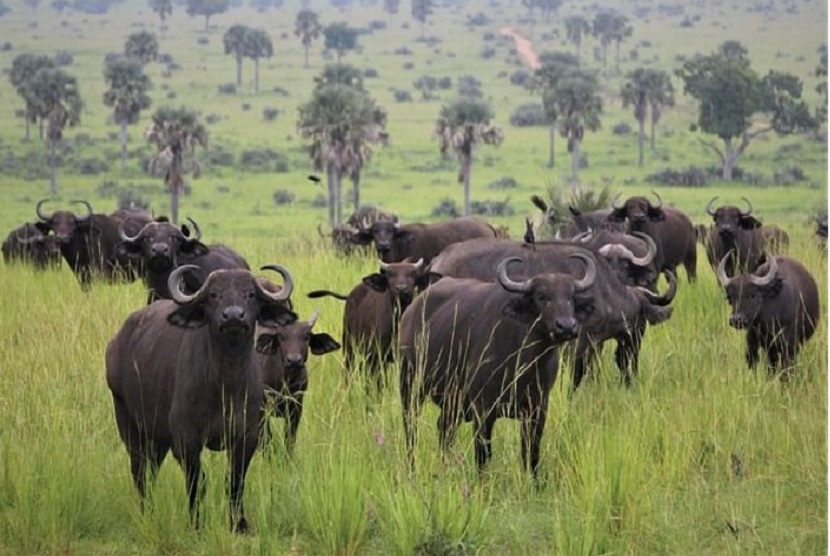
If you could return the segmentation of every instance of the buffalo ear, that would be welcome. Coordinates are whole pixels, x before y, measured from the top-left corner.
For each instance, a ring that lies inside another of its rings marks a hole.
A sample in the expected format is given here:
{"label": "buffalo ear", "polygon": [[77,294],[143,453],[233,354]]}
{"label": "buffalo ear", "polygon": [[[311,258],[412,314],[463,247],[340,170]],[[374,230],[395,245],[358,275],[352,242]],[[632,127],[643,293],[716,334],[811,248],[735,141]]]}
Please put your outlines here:
{"label": "buffalo ear", "polygon": [[260,334],[256,340],[255,350],[259,353],[267,355],[273,355],[279,350],[279,343],[276,334]]}
{"label": "buffalo ear", "polygon": [[653,222],[657,222],[665,220],[665,213],[662,208],[657,208],[649,207],[647,211],[648,218]]}
{"label": "buffalo ear", "polygon": [[195,257],[204,255],[208,253],[209,249],[208,247],[199,241],[193,240],[188,240],[181,243],[179,249],[182,254],[191,256]]}
{"label": "buffalo ear", "polygon": [[359,230],[351,235],[350,242],[357,245],[370,245],[374,238],[373,233],[369,230]]}
{"label": "buffalo ear", "polygon": [[180,229],[181,229],[182,234],[186,237],[190,237],[190,231],[189,227],[185,224],[182,224]]}
{"label": "buffalo ear", "polygon": [[425,272],[417,275],[415,282],[415,286],[420,290],[424,290],[430,286],[435,283],[443,277],[442,275],[434,272]]}
{"label": "buffalo ear", "polygon": [[388,278],[385,274],[377,273],[373,273],[363,278],[362,282],[373,290],[382,293],[388,290]]}
{"label": "buffalo ear", "polygon": [[274,328],[281,326],[286,326],[298,321],[298,315],[288,308],[282,303],[272,303],[263,304],[258,316],[258,322],[263,326]]}
{"label": "buffalo ear", "polygon": [[335,351],[341,347],[339,343],[332,338],[328,333],[315,333],[310,336],[309,347],[313,355],[321,355]]}
{"label": "buffalo ear", "polygon": [[195,304],[193,305],[187,305],[179,306],[171,313],[167,317],[168,322],[175,326],[182,328],[197,328],[207,324],[207,314],[202,304]]}
{"label": "buffalo ear", "polygon": [[33,225],[44,235],[48,235],[52,229],[51,225],[49,223],[45,222],[37,222]]}
{"label": "buffalo ear", "polygon": [[740,220],[740,224],[743,229],[748,230],[756,229],[761,227],[762,223],[753,216],[749,216],[741,217]]}
{"label": "buffalo ear", "polygon": [[581,215],[583,213],[577,208],[569,205],[568,208],[572,216],[576,217]]}
{"label": "buffalo ear", "polygon": [[612,209],[611,213],[608,215],[607,220],[611,222],[621,223],[625,221],[626,217],[626,210],[624,206],[623,208],[619,209]]}
{"label": "buffalo ear", "polygon": [[529,297],[524,295],[523,296],[511,298],[507,305],[503,308],[503,314],[509,318],[525,322],[531,322],[536,319],[537,314]]}

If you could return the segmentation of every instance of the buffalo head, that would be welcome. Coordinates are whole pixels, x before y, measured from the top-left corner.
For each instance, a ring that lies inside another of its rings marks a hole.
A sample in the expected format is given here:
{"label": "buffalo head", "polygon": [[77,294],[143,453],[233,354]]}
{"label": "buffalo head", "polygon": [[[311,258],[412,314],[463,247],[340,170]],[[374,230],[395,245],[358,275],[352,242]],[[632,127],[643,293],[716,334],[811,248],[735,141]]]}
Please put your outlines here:
{"label": "buffalo head", "polygon": [[751,203],[746,197],[742,197],[748,207],[747,211],[742,211],[738,207],[726,205],[713,210],[714,203],[718,197],[716,196],[711,199],[706,208],[706,212],[713,218],[715,231],[722,237],[726,238],[733,237],[740,230],[752,230],[761,227],[761,222],[751,215],[753,208]]}
{"label": "buffalo head", "polygon": [[404,305],[409,305],[417,290],[425,289],[429,284],[429,276],[424,271],[423,258],[413,263],[409,262],[389,263],[380,262],[381,271],[367,276],[362,279],[363,283],[375,291],[382,293],[388,291]]}
{"label": "buffalo head", "polygon": [[19,229],[15,231],[15,240],[23,247],[24,251],[36,268],[45,268],[51,265],[59,265],[61,260],[60,242],[54,234],[44,234],[35,226],[27,224],[24,228]]}
{"label": "buffalo head", "polygon": [[521,298],[513,299],[506,309],[508,315],[532,324],[539,320],[546,329],[551,340],[555,343],[560,343],[575,337],[579,331],[579,323],[588,313],[593,302],[593,297],[585,293],[593,284],[596,278],[596,266],[593,259],[583,253],[576,253],[569,257],[582,260],[586,264],[585,275],[578,279],[569,274],[545,273],[534,276],[522,282],[513,281],[507,274],[507,266],[514,262],[522,262],[521,258],[509,257],[498,263],[496,271],[499,284],[507,291],[522,294]]}
{"label": "buffalo head", "polygon": [[398,241],[405,241],[413,235],[409,231],[402,229],[397,220],[381,219],[370,223],[365,220],[354,236],[354,242],[358,244],[368,245],[374,241],[377,252],[382,255],[392,251],[394,243]]}
{"label": "buffalo head", "polygon": [[68,242],[76,231],[89,231],[91,223],[92,209],[88,202],[83,200],[75,201],[71,203],[84,205],[86,209],[86,215],[77,215],[70,211],[56,211],[48,215],[42,211],[42,206],[48,200],[42,199],[36,205],[35,210],[38,217],[39,221],[36,225],[41,232],[45,235],[52,231],[59,242]]}
{"label": "buffalo head", "polygon": [[318,308],[307,321],[298,321],[282,326],[264,328],[257,338],[256,349],[260,353],[272,355],[281,350],[284,367],[288,369],[293,368],[300,368],[306,365],[309,351],[315,355],[321,355],[340,349],[340,344],[327,333],[316,333],[312,331],[319,315]]}
{"label": "buffalo head", "polygon": [[115,247],[117,251],[125,251],[128,255],[138,257],[143,261],[146,268],[154,272],[162,273],[179,266],[179,256],[194,257],[208,253],[208,248],[200,242],[201,231],[197,223],[193,219],[188,218],[194,229],[195,237],[190,239],[190,229],[185,224],[178,228],[165,219],[161,218],[147,224],[134,236],[130,237],[124,230],[128,220],[121,221],[118,231],[121,242]]}
{"label": "buffalo head", "polygon": [[621,243],[608,243],[599,248],[598,253],[608,261],[622,283],[651,289],[659,278],[659,271],[653,263],[657,252],[656,244],[649,235],[639,232],[632,232],[632,236],[636,237],[644,243],[646,251],[642,256],[638,256],[627,246]]}
{"label": "buffalo head", "polygon": [[731,278],[727,276],[725,269],[727,259],[734,253],[730,252],[720,262],[716,270],[719,281],[725,290],[727,299],[732,309],[732,313],[729,317],[729,325],[738,329],[746,328],[756,321],[766,300],[776,296],[781,288],[781,279],[778,275],[778,267],[776,259],[772,257],[764,264],[760,265],[754,272],[740,275]]}
{"label": "buffalo head", "polygon": [[656,191],[652,191],[657,199],[657,204],[653,205],[646,197],[640,196],[631,197],[626,200],[624,204],[618,205],[615,200],[612,204],[612,210],[608,217],[608,221],[619,223],[628,220],[629,230],[634,231],[647,232],[651,223],[665,220],[665,214],[662,208],[663,204],[662,198]]}
{"label": "buffalo head", "polygon": [[168,316],[168,321],[174,325],[186,328],[195,328],[207,325],[213,337],[221,338],[225,345],[232,348],[245,349],[252,336],[255,324],[273,327],[289,324],[297,319],[296,315],[284,306],[293,289],[293,281],[288,270],[279,265],[266,265],[261,269],[277,271],[284,278],[284,284],[278,293],[269,292],[248,270],[218,270],[211,272],[200,288],[193,294],[186,294],[180,290],[180,282],[184,273],[199,269],[194,265],[184,265],[173,271],[169,277],[168,285],[173,301],[180,306]]}

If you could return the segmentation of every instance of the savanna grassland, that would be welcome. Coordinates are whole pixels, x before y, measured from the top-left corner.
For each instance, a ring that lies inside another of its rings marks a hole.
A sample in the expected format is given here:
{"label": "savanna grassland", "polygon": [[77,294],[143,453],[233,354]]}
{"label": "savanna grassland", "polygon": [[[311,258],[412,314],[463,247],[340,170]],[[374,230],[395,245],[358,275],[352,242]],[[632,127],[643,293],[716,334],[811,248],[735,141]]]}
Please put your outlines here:
{"label": "savanna grassland", "polygon": [[[339,353],[311,360],[309,390],[295,454],[288,460],[279,442],[257,454],[247,477],[246,504],[253,534],[238,537],[227,530],[224,454],[206,453],[207,489],[202,530],[189,526],[182,473],[170,457],[162,468],[145,512],[141,513],[104,378],[103,350],[124,319],[146,300],[142,285],[97,285],[85,295],[68,269],[39,274],[25,268],[0,265],[0,554],[613,554],[819,554],[827,552],[827,254],[813,239],[811,217],[827,205],[827,143],[813,134],[756,138],[738,164],[756,183],[709,181],[703,188],[668,187],[645,182],[648,175],[667,169],[714,166],[718,161],[690,129],[698,110],[675,77],[676,101],[658,124],[657,150],[638,168],[636,136],[611,133],[617,123],[637,124],[618,96],[622,80],[613,70],[613,45],[606,70],[591,55],[597,41],[587,37],[581,52],[587,66],[601,71],[604,107],[601,131],[586,133],[583,149],[589,164],[579,173],[584,186],[609,186],[627,196],[655,190],[698,222],[706,222],[704,208],[712,195],[737,204],[742,195],[750,198],[760,219],[786,228],[791,238],[789,254],[806,264],[822,291],[822,320],[786,386],[744,368],[743,334],[727,326],[728,306],[700,247],[697,284],[689,285],[682,271],[672,319],[646,333],[636,385],[625,390],[607,349],[592,378],[571,396],[567,360],[552,394],[538,483],[521,470],[518,423],[501,419],[495,427],[493,460],[483,477],[475,471],[470,426],[462,426],[455,448],[445,457],[437,449],[436,408],[427,406],[421,421],[414,476],[408,474],[396,381],[381,396],[368,396],[361,383],[344,383]],[[103,102],[103,58],[122,49],[128,33],[143,29],[159,33],[159,20],[141,1],[129,0],[102,16],[29,7],[15,0],[0,21],[0,68],[9,68],[15,54],[69,52],[86,106],[79,126],[68,129],[62,142],[56,207],[82,197],[103,213],[116,209],[115,189],[131,188],[162,215],[170,209],[160,178],[145,174],[140,163],[151,153],[140,137],[154,107],[185,105],[209,119],[209,149],[198,153],[206,171],[182,200],[181,214],[198,220],[208,241],[231,244],[254,266],[275,262],[290,268],[297,282],[296,305],[302,318],[321,307],[318,329],[340,337],[342,303],[306,300],[304,293],[322,288],[345,292],[377,266],[372,258],[338,258],[317,235],[316,224],[326,224],[326,210],[311,203],[324,190],[305,179],[312,167],[296,128],[298,106],[307,100],[325,61],[320,40],[312,46],[311,69],[303,68],[303,48],[293,33],[297,1],[263,12],[240,6],[211,19],[211,29],[176,5],[159,45],[181,69],[151,62],[153,106],[130,131],[130,166],[121,171],[116,129]],[[547,128],[510,126],[513,109],[539,98],[510,82],[509,75],[524,65],[498,30],[509,25],[532,40],[536,50],[568,50],[560,15],[593,12],[576,1],[564,2],[550,23],[530,23],[518,2],[439,2],[426,27],[427,43],[404,1],[397,16],[385,13],[380,2],[358,2],[342,11],[316,0],[310,3],[324,25],[341,20],[359,28],[381,20],[387,27],[359,36],[360,51],[347,54],[343,61],[378,72],[364,86],[387,112],[391,146],[377,149],[363,174],[363,202],[395,210],[404,221],[432,220],[431,210],[447,197],[461,205],[456,163],[442,160],[430,132],[449,91],[425,102],[411,84],[422,75],[478,78],[506,134],[503,145],[478,149],[472,170],[473,200],[509,200],[515,214],[491,219],[520,237],[531,194],[565,182],[569,167],[565,142],[558,138],[556,168],[547,168]],[[651,10],[636,18],[633,4],[608,1],[601,6],[618,8],[631,19],[633,34],[622,45],[622,73],[641,66],[673,71],[684,57],[711,52],[726,39],[740,40],[759,74],[776,68],[801,77],[809,105],[817,106],[818,47],[827,40],[827,4],[819,1],[750,3],[738,1],[684,3],[682,13],[666,14],[655,0],[636,3]],[[4,75],[0,82],[0,216],[4,231],[34,218],[34,203],[48,194],[45,141],[23,142],[23,121],[14,115],[24,105]],[[222,50],[222,33],[235,22],[266,29],[274,41],[274,57],[261,62],[260,93],[254,93],[252,63],[245,61],[242,86],[233,95],[217,88],[235,80],[235,64]],[[242,163],[244,151],[267,148],[282,154],[284,163],[258,169]],[[488,184],[506,176],[517,180],[517,188],[496,190]],[[294,193],[293,204],[274,204],[277,189]],[[491,19],[482,26],[464,24],[477,11]],[[395,102],[395,90],[410,90],[413,102]],[[800,169],[801,181],[779,178],[792,168]],[[262,119],[266,107],[280,111],[274,122]],[[481,57],[483,47],[496,49],[490,58]]]}

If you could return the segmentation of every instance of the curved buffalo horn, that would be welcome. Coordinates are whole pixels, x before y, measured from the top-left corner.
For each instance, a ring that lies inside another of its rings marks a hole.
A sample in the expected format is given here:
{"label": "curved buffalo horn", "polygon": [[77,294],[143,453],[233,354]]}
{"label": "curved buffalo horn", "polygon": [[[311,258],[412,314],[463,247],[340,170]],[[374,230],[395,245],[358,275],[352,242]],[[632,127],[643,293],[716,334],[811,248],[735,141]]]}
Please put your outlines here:
{"label": "curved buffalo horn", "polygon": [[656,294],[649,289],[637,286],[635,289],[643,294],[652,304],[664,306],[670,304],[674,298],[677,290],[677,282],[676,275],[669,270],[665,270],[664,275],[668,282],[668,289],[663,295]]}
{"label": "curved buffalo horn", "polygon": [[716,269],[716,274],[720,283],[724,287],[728,286],[731,280],[727,275],[725,271],[725,267],[727,259],[733,255],[733,251],[731,249],[721,260],[718,265]]}
{"label": "curved buffalo horn", "polygon": [[596,271],[596,266],[594,260],[585,254],[581,253],[574,253],[568,257],[580,259],[585,263],[586,267],[585,274],[583,278],[574,282],[575,291],[582,291],[592,286],[595,280],[597,272]]}
{"label": "curved buffalo horn", "polygon": [[768,270],[766,274],[762,276],[757,276],[751,273],[748,277],[749,282],[757,286],[763,287],[772,283],[776,276],[778,268],[776,258],[771,256],[768,260]]}
{"label": "curved buffalo horn", "polygon": [[315,309],[311,316],[308,320],[307,323],[310,329],[314,326],[319,317],[320,313],[320,308],[315,308]]}
{"label": "curved buffalo horn", "polygon": [[641,258],[633,257],[630,259],[633,264],[643,267],[651,263],[654,259],[657,253],[657,247],[653,239],[647,234],[636,231],[631,233],[632,235],[639,238],[647,244],[648,250],[646,255]]}
{"label": "curved buffalo horn", "polygon": [[318,233],[321,238],[326,239],[326,235],[323,233],[320,222],[317,225],[317,229]]}
{"label": "curved buffalo horn", "polygon": [[423,257],[414,263],[411,263],[415,266],[416,270],[421,270],[423,266],[424,262],[424,261]]}
{"label": "curved buffalo horn", "polygon": [[289,271],[283,266],[277,264],[263,265],[259,270],[272,270],[280,274],[283,278],[284,282],[280,291],[275,293],[272,293],[266,290],[260,285],[258,281],[255,281],[256,286],[260,294],[271,301],[278,302],[287,300],[290,296],[293,290],[293,280]]}
{"label": "curved buffalo horn", "polygon": [[195,236],[192,241],[196,241],[196,242],[200,241],[202,236],[202,232],[197,222],[191,218],[187,216],[186,220],[191,223],[193,227]]}
{"label": "curved buffalo horn", "polygon": [[125,242],[137,242],[143,236],[146,225],[142,228],[136,236],[131,237],[127,235],[126,230],[126,224],[129,220],[129,217],[120,222],[118,228],[118,234],[120,239]]}
{"label": "curved buffalo horn", "polygon": [[46,222],[51,219],[52,215],[46,216],[42,211],[42,205],[48,201],[48,199],[42,199],[37,203],[35,208],[36,214],[40,220]]}
{"label": "curved buffalo horn", "polygon": [[745,202],[748,206],[749,207],[747,211],[740,211],[740,213],[742,217],[746,217],[750,216],[753,211],[753,207],[751,203],[747,197],[742,196],[741,199],[745,201]]}
{"label": "curved buffalo horn", "polygon": [[198,270],[200,267],[193,265],[182,265],[174,270],[170,275],[168,279],[168,289],[170,290],[173,301],[181,305],[190,304],[200,299],[206,293],[206,286],[210,279],[210,275],[205,281],[199,289],[192,295],[185,294],[180,288],[180,280],[185,272]]}
{"label": "curved buffalo horn", "polygon": [[592,238],[594,234],[593,230],[587,230],[589,231],[582,232],[571,238],[571,242],[586,243]]}
{"label": "curved buffalo horn", "polygon": [[505,290],[516,293],[525,293],[530,291],[530,279],[522,282],[516,282],[507,277],[506,268],[511,262],[522,262],[522,259],[515,257],[509,257],[502,260],[498,265],[496,269],[497,278],[499,282]]}
{"label": "curved buffalo horn", "polygon": [[661,197],[657,191],[653,190],[652,191],[652,192],[657,199],[659,204],[658,205],[654,205],[649,202],[650,207],[653,209],[662,209],[663,203],[662,197]]}
{"label": "curved buffalo horn", "polygon": [[388,271],[389,269],[390,264],[385,262],[381,260],[379,260],[380,268],[384,271]]}
{"label": "curved buffalo horn", "polygon": [[719,198],[718,196],[714,196],[709,202],[705,210],[706,210],[707,214],[714,217],[715,213],[713,207],[715,201]]}
{"label": "curved buffalo horn", "polygon": [[83,200],[76,200],[71,202],[74,204],[81,204],[85,205],[88,213],[84,216],[75,216],[75,220],[81,222],[88,220],[92,215],[93,211],[91,205],[87,201]]}

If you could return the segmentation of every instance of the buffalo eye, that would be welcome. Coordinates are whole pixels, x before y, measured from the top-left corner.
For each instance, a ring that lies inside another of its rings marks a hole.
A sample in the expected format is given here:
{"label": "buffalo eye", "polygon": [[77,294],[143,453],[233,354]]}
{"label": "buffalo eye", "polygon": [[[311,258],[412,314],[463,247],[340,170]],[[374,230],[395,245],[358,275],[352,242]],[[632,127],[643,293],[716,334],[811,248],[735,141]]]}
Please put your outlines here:
{"label": "buffalo eye", "polygon": [[209,294],[209,298],[213,300],[215,300],[219,298],[219,293],[216,291],[211,291]]}

